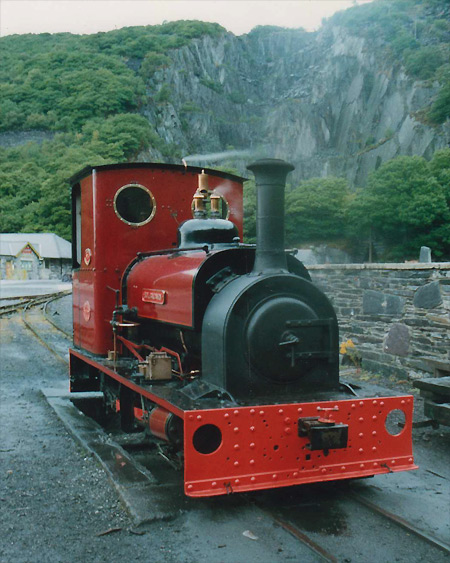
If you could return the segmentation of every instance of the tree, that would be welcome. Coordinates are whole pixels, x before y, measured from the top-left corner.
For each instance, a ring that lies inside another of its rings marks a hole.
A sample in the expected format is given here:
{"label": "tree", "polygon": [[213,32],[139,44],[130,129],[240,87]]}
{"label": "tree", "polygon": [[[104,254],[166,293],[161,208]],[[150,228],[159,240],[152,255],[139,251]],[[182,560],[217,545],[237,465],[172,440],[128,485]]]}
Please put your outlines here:
{"label": "tree", "polygon": [[135,114],[118,114],[103,120],[93,120],[88,122],[83,128],[84,138],[91,148],[105,157],[113,157],[117,160],[131,159],[137,156],[139,152],[149,147],[152,142],[155,143],[157,136],[152,129],[147,119],[142,116]]}
{"label": "tree", "polygon": [[446,81],[438,92],[436,98],[428,112],[427,116],[433,123],[440,124],[445,122],[450,116],[450,72],[447,76]]}
{"label": "tree", "polygon": [[243,200],[244,212],[243,228],[244,236],[244,241],[247,243],[254,243],[256,240],[256,186],[254,180],[250,180],[244,183],[244,196]]}
{"label": "tree", "polygon": [[[295,245],[307,242],[328,241],[344,238],[345,232],[345,222],[347,205],[351,196],[346,179],[331,177],[326,178],[313,178],[303,182],[291,191],[287,188],[285,200],[285,217],[286,245]],[[256,242],[256,183],[252,180],[245,183],[244,190],[244,238],[246,242]]]}
{"label": "tree", "polygon": [[347,182],[344,178],[328,177],[326,178],[312,178],[301,183],[298,187],[287,193],[286,200],[286,243],[292,245],[308,242],[327,241],[336,240],[345,236],[347,207],[350,197],[350,190]]}
{"label": "tree", "polygon": [[371,227],[374,233],[385,245],[388,257],[395,259],[416,258],[421,245],[430,246],[435,256],[448,256],[450,249],[449,223],[450,215],[447,188],[434,176],[433,170],[446,174],[441,162],[442,156],[438,155],[433,165],[429,165],[424,158],[416,156],[411,157],[405,156],[396,158],[387,162],[369,176],[367,188],[358,192],[356,197],[350,206],[349,215],[352,220],[352,234],[355,239],[366,235]]}

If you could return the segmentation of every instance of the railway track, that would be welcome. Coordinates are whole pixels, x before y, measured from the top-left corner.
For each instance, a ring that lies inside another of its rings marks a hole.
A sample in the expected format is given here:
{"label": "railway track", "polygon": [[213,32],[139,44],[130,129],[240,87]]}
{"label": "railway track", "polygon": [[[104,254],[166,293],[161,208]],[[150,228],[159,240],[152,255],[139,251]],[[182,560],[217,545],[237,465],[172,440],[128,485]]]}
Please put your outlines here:
{"label": "railway track", "polygon": [[[242,505],[250,503],[272,520],[275,525],[281,527],[314,553],[318,560],[333,563],[343,561],[369,561],[366,554],[379,552],[380,545],[390,546],[391,552],[385,551],[383,561],[405,561],[397,556],[402,553],[410,553],[409,561],[429,560],[436,562],[450,560],[450,545],[405,518],[391,512],[354,490],[351,483],[333,483],[269,491],[242,496]],[[63,363],[67,365],[67,350],[71,342],[71,336],[52,321],[47,312],[47,305],[64,294],[50,294],[19,303],[24,324],[42,344]],[[166,463],[157,447],[150,447],[144,435],[125,435],[119,429],[108,429],[109,436],[128,452],[138,465],[148,469],[159,481],[175,483],[182,487],[180,472]]]}
{"label": "railway track", "polygon": [[[306,493],[306,498],[299,500],[300,492],[292,492],[298,500],[291,503],[283,503],[283,496],[290,495],[288,491],[272,499],[258,500],[257,505],[277,523],[307,546],[323,560],[331,563],[343,561],[369,561],[373,560],[392,561],[403,561],[402,554],[409,553],[408,561],[447,561],[450,556],[450,545],[409,521],[389,511],[361,494],[354,491],[351,483],[343,484],[332,490],[337,486],[313,487]],[[375,555],[380,552],[380,546],[385,546],[382,559]],[[373,553],[373,559],[368,558],[367,553]],[[273,507],[274,502],[279,504]]]}
{"label": "railway track", "polygon": [[56,357],[60,361],[68,366],[68,349],[71,344],[72,336],[65,331],[50,319],[47,310],[48,304],[55,300],[70,294],[70,292],[65,291],[27,298],[26,302],[18,304],[15,310],[17,311],[21,310],[22,321],[26,328],[33,333],[34,337]]}
{"label": "railway track", "polygon": [[[268,491],[242,496],[242,502],[251,504],[273,521],[274,525],[280,527],[293,536],[317,556],[318,560],[333,563],[344,561],[405,561],[398,554],[410,553],[408,561],[423,561],[427,560],[435,562],[450,560],[450,545],[413,522],[390,511],[366,497],[353,482],[342,482],[337,484],[321,484]],[[168,481],[182,487],[180,473],[161,459],[156,448],[150,449],[143,435],[125,435],[117,429],[110,431],[110,435],[123,447],[138,464],[144,467],[154,475],[157,480]],[[383,545],[387,546],[381,559],[374,555],[372,559],[367,557],[368,553],[377,553]]]}
{"label": "railway track", "polygon": [[44,303],[50,300],[55,299],[67,293],[68,292],[59,292],[57,293],[50,293],[37,296],[33,295],[31,296],[9,297],[2,297],[0,300],[0,317],[9,314],[17,312],[26,308]]}

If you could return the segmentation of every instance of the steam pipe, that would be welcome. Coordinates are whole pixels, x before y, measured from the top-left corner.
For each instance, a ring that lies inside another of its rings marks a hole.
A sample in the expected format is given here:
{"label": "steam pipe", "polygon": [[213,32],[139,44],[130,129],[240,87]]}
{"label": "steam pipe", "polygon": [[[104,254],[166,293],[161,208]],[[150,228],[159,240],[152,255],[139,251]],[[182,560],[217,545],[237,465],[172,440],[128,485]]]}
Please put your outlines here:
{"label": "steam pipe", "polygon": [[284,245],[284,205],[285,185],[287,174],[296,168],[292,165],[280,159],[261,159],[249,165],[247,169],[253,172],[255,177],[257,193],[257,212],[256,233],[257,237],[255,262],[252,273],[257,274],[265,272],[284,271],[288,270]]}

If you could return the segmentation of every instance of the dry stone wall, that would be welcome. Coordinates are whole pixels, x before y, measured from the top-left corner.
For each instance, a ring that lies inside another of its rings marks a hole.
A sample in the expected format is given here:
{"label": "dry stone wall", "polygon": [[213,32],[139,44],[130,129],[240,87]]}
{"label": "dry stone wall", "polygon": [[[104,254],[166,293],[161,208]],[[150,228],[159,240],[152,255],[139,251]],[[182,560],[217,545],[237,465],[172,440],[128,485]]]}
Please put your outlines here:
{"label": "dry stone wall", "polygon": [[376,373],[381,373],[403,379],[414,379],[429,376],[437,365],[450,367],[450,263],[438,263],[424,264],[411,264],[317,265],[308,267],[313,280],[330,298],[336,310],[340,326],[340,341],[352,340],[361,359],[363,368]]}

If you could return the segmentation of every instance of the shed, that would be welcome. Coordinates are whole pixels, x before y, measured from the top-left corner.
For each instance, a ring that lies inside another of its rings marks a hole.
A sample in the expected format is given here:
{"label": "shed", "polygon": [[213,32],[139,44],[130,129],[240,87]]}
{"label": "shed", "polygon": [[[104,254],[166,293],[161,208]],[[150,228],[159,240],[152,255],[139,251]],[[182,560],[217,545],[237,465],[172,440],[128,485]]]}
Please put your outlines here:
{"label": "shed", "polygon": [[0,279],[61,279],[70,275],[72,266],[71,255],[71,243],[57,235],[53,233],[0,233]]}

